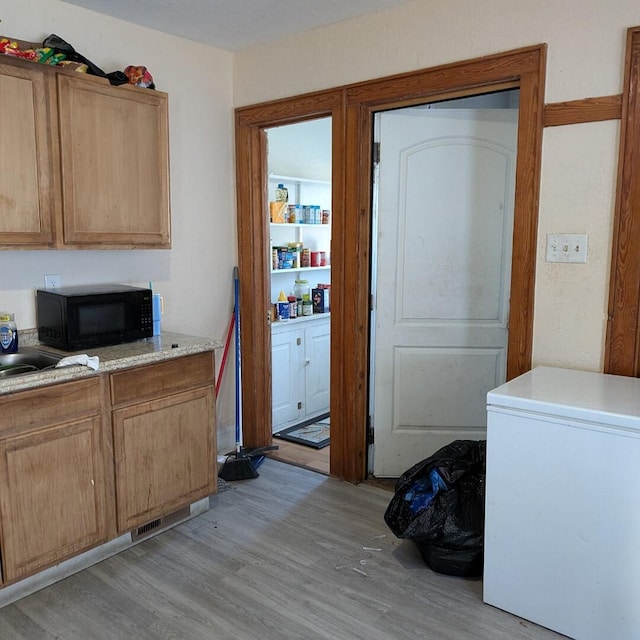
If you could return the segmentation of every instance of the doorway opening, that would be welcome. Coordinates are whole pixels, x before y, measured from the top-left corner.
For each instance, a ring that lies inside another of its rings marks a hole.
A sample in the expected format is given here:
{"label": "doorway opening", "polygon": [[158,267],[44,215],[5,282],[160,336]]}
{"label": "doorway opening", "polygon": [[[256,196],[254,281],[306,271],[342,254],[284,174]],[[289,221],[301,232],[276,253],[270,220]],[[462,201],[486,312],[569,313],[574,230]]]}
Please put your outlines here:
{"label": "doorway opening", "polygon": [[332,191],[332,129],[331,116],[266,129],[267,145],[267,185],[270,208],[268,258],[271,262],[270,278],[271,326],[272,420],[273,442],[281,447],[272,457],[329,474],[330,464],[330,352],[331,318],[330,314]]}
{"label": "doorway opening", "polygon": [[370,407],[375,438],[370,450],[369,468],[375,477],[396,477],[453,440],[486,438],[486,393],[506,381],[509,307],[514,212],[519,90],[507,90],[377,112],[374,117],[372,259],[371,384]]}

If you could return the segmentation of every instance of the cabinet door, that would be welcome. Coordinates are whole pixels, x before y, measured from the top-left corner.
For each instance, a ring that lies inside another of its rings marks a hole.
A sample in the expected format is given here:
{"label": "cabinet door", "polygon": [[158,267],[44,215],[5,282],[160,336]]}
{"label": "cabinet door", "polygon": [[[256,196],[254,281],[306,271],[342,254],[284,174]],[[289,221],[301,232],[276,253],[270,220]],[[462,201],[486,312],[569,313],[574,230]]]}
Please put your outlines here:
{"label": "cabinet door", "polygon": [[54,239],[54,216],[60,205],[59,194],[59,176],[53,159],[57,149],[55,142],[57,135],[57,124],[49,109],[51,95],[55,90],[55,80],[52,76],[41,71],[7,63],[0,63],[0,94],[3,98],[0,113],[0,244],[32,248],[37,245],[44,246],[50,245]]}
{"label": "cabinet door", "polygon": [[330,322],[328,321],[305,329],[305,394],[306,416],[312,416],[329,411],[330,369]]}
{"label": "cabinet door", "polygon": [[206,387],[118,409],[113,412],[114,446],[115,452],[118,532],[127,531],[211,494],[216,491],[215,431],[214,416],[215,408],[213,387]]}
{"label": "cabinet door", "polygon": [[167,97],[164,93],[125,86],[116,87],[90,78],[77,78],[71,75],[58,76],[65,244],[101,247],[170,247],[170,238]]}
{"label": "cabinet door", "polygon": [[2,562],[5,581],[10,582],[27,576],[107,540],[103,488],[103,465],[100,452],[100,415],[72,422],[64,423],[32,433],[5,438],[0,443],[0,514],[2,526]]}
{"label": "cabinet door", "polygon": [[272,334],[272,431],[276,432],[293,423],[304,415],[303,403],[304,399],[303,332],[295,329],[287,331],[279,331]]}

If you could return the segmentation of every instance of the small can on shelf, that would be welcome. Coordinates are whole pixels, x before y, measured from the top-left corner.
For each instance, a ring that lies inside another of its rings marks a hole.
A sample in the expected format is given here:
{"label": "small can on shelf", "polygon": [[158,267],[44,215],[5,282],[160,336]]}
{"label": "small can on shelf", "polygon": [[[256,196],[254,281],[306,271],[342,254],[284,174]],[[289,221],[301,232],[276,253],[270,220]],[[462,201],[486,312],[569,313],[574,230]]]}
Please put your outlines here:
{"label": "small can on shelf", "polygon": [[289,312],[289,318],[294,320],[297,316],[297,301],[295,296],[288,296],[289,306],[290,307]]}

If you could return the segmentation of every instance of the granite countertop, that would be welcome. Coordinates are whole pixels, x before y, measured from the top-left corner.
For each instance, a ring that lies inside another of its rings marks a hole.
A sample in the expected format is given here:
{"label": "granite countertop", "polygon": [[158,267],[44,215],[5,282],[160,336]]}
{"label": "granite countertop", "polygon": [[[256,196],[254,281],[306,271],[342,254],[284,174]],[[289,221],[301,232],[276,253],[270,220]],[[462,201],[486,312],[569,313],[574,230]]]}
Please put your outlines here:
{"label": "granite countertop", "polygon": [[224,346],[224,341],[169,332],[164,332],[159,336],[108,347],[104,347],[75,352],[67,352],[40,344],[37,339],[37,333],[34,329],[19,330],[19,347],[31,347],[63,357],[85,353],[89,356],[99,356],[99,367],[97,371],[82,365],[75,365],[0,379],[0,395],[100,374],[106,372],[143,365],[220,348]]}

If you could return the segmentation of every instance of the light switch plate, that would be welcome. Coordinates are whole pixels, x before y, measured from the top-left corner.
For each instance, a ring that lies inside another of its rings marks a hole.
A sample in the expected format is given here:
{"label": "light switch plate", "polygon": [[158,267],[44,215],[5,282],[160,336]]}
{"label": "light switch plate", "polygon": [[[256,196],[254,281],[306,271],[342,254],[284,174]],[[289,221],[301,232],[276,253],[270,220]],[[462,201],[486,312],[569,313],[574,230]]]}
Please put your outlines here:
{"label": "light switch plate", "polygon": [[546,257],[546,262],[581,263],[587,263],[587,246],[588,234],[547,234]]}

